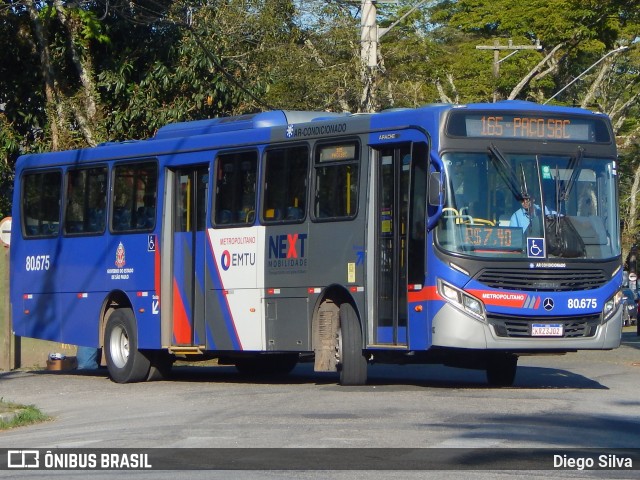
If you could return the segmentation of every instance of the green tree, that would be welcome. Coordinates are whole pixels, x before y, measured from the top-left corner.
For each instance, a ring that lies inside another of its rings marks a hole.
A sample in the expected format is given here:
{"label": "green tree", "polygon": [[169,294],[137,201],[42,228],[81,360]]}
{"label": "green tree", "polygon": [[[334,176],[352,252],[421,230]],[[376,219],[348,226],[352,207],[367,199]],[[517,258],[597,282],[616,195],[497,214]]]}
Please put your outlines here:
{"label": "green tree", "polygon": [[[620,147],[621,212],[625,221],[624,244],[628,247],[639,230],[636,197],[640,194],[640,164],[638,157],[640,78],[639,36],[640,16],[636,1],[622,0],[561,0],[550,2],[539,0],[460,0],[438,2],[432,12],[431,20],[434,24],[434,33],[442,39],[443,48],[451,54],[441,57],[440,67],[451,79],[448,89],[444,90],[445,97],[451,97],[455,87],[456,98],[490,101],[489,91],[493,90],[502,98],[532,100],[543,103],[554,97],[552,103],[580,106],[607,113],[611,117]],[[501,63],[499,78],[489,76],[493,60],[487,51],[475,49],[475,45],[488,44],[496,40],[505,45],[509,39],[515,44],[541,44],[541,51],[520,52]]]}
{"label": "green tree", "polygon": [[300,2],[294,16],[295,28],[287,38],[282,38],[280,43],[273,46],[262,59],[263,71],[269,71],[270,87],[267,96],[270,103],[280,108],[306,110],[349,111],[354,112],[359,110],[360,97],[359,38],[357,31],[357,21],[350,6],[337,2]]}
{"label": "green tree", "polygon": [[[442,0],[438,1],[402,0],[394,4],[379,3],[377,21],[381,28],[393,26],[380,40],[377,65],[369,78],[361,74],[360,2],[307,0],[202,0],[62,1],[8,0],[0,8],[0,142],[2,178],[10,178],[17,155],[34,151],[88,146],[104,140],[147,138],[165,123],[278,108],[362,112],[372,100],[379,108],[412,107],[434,102],[462,103],[492,100],[494,93],[504,99],[512,98],[545,102],[566,86],[551,102],[579,106],[609,113],[614,123],[622,155],[621,192],[628,226],[636,226],[634,178],[640,179],[637,158],[640,84],[639,9],[633,0]],[[493,51],[477,50],[476,46],[510,41],[517,45],[541,45],[541,50],[523,50],[506,59],[502,52],[498,78],[493,75]],[[0,209],[9,204],[6,182],[1,191]],[[630,48],[607,55],[623,45]]]}
{"label": "green tree", "polygon": [[241,113],[270,108],[266,95],[270,85],[273,53],[295,35],[295,27],[291,21],[292,9],[291,2],[282,0],[262,1],[232,1],[215,3],[186,1],[175,2],[153,15],[142,7],[115,10],[109,22],[110,44],[102,56],[105,60],[100,66],[99,83],[103,100],[112,107],[107,122],[107,129],[111,138],[138,138],[150,136],[159,127],[170,122]]}

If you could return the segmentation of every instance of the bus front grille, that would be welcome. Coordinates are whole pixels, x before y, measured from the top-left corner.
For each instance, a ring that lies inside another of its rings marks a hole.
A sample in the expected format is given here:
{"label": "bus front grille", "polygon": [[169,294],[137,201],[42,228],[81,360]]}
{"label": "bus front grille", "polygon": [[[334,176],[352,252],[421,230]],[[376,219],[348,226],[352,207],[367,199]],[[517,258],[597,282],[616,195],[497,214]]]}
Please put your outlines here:
{"label": "bus front grille", "polygon": [[579,317],[530,317],[524,318],[492,313],[488,313],[487,318],[490,325],[492,325],[497,336],[501,337],[516,338],[539,338],[531,335],[533,324],[561,324],[563,327],[563,338],[593,337],[596,333],[597,327],[600,323],[600,315],[596,314]]}
{"label": "bus front grille", "polygon": [[527,291],[576,291],[596,289],[606,284],[608,278],[603,270],[569,270],[565,269],[556,271],[552,270],[530,270],[526,271],[511,269],[483,269],[476,278],[480,282],[492,288],[501,289]]}

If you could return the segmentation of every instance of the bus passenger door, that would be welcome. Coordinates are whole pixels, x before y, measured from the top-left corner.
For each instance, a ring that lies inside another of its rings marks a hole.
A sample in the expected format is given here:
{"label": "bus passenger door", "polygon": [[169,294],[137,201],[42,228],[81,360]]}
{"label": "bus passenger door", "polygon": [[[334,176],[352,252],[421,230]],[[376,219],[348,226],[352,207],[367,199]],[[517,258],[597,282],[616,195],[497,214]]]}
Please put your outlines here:
{"label": "bus passenger door", "polygon": [[376,217],[376,255],[376,302],[375,315],[376,327],[374,331],[376,344],[407,345],[407,331],[406,261],[404,251],[406,236],[408,187],[410,151],[408,146],[378,150],[377,160]]}
{"label": "bus passenger door", "polygon": [[424,282],[425,236],[426,169],[420,163],[412,161],[412,155],[426,155],[426,147],[421,144],[403,144],[376,150],[374,155],[376,171],[374,216],[375,234],[375,279],[373,340],[374,344],[404,347],[408,346],[408,290],[415,283]]}
{"label": "bus passenger door", "polygon": [[175,346],[194,346],[205,345],[206,338],[204,330],[205,306],[205,267],[208,171],[208,166],[194,166],[176,171],[174,176],[173,235],[172,269],[173,273],[171,290],[172,326],[172,335],[171,344]]}

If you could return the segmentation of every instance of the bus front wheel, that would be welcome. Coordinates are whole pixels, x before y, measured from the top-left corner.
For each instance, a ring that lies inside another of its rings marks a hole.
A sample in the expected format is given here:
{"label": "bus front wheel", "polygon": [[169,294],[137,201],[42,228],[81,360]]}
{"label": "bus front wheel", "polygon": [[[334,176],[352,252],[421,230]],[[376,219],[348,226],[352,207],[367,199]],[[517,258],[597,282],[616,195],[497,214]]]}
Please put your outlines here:
{"label": "bus front wheel", "polygon": [[503,352],[495,352],[489,354],[487,361],[486,371],[488,383],[493,386],[511,386],[515,379],[518,357],[514,354]]}
{"label": "bus front wheel", "polygon": [[135,326],[135,319],[133,313],[130,309],[118,309],[108,319],[105,330],[104,348],[107,366],[111,379],[118,383],[132,383],[146,380],[150,370],[150,360],[138,350],[137,332]]}
{"label": "bus front wheel", "polygon": [[338,367],[340,374],[340,384],[345,386],[350,385],[364,385],[367,381],[367,362],[362,350],[362,334],[358,318],[351,304],[347,303],[343,303],[340,307],[339,313],[340,317],[340,327],[338,331]]}

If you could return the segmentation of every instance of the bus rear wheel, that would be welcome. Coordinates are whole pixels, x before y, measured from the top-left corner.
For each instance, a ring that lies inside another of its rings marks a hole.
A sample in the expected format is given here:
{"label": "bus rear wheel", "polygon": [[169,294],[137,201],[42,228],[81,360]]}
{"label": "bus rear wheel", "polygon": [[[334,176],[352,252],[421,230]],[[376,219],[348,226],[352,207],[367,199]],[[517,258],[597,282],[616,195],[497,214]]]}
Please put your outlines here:
{"label": "bus rear wheel", "polygon": [[151,365],[149,359],[138,350],[138,341],[133,312],[129,309],[118,309],[108,319],[105,330],[104,348],[107,366],[111,379],[118,383],[132,383],[147,380]]}
{"label": "bus rear wheel", "polygon": [[340,317],[340,325],[338,333],[338,367],[340,374],[340,384],[346,386],[364,385],[367,381],[367,362],[362,350],[362,334],[359,321],[352,305],[348,303],[343,303],[340,307],[339,313]]}
{"label": "bus rear wheel", "polygon": [[515,378],[517,367],[518,356],[510,353],[502,352],[494,352],[489,354],[487,361],[486,371],[488,383],[493,386],[505,387],[513,384]]}

